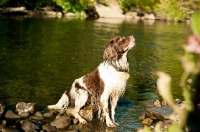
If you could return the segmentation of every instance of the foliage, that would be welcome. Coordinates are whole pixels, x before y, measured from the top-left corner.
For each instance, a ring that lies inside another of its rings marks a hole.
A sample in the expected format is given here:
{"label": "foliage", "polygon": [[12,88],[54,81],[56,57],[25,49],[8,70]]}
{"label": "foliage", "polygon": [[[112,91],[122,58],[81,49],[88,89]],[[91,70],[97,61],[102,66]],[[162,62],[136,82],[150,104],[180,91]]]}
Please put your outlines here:
{"label": "foliage", "polygon": [[169,0],[171,1],[167,0],[162,0],[162,1],[155,10],[157,11],[159,15],[166,17],[169,19],[174,19],[178,21],[178,20],[182,20],[187,17],[189,13],[193,10],[199,10],[200,8],[200,1],[192,0]]}
{"label": "foliage", "polygon": [[[191,21],[191,26],[193,30],[194,34],[190,35],[188,38],[188,44],[184,46],[185,51],[185,55],[184,56],[180,58],[184,71],[182,75],[181,80],[180,82],[184,98],[186,102],[185,107],[184,109],[180,109],[174,102],[174,100],[171,91],[171,77],[167,74],[163,72],[156,72],[159,77],[157,81],[157,85],[158,89],[159,92],[162,97],[174,111],[180,118],[180,122],[177,122],[176,116],[172,115],[171,114],[171,119],[174,123],[173,124],[168,130],[169,132],[173,132],[194,131],[200,131],[200,107],[199,109],[200,101],[200,48],[200,13],[195,13],[192,18]],[[160,127],[161,123],[157,123],[155,128],[154,131],[157,132],[161,132]],[[146,126],[142,131],[149,132],[148,128]]]}
{"label": "foliage", "polygon": [[150,11],[150,10],[154,9],[159,2],[159,0],[118,0],[118,3],[119,1],[121,7],[124,12],[128,12],[129,11],[134,7],[142,9],[146,11]]}
{"label": "foliage", "polygon": [[29,9],[31,9],[47,6],[54,6],[56,5],[54,1],[53,3],[53,0],[30,0],[32,1],[28,0],[0,0],[0,6],[9,7],[17,7],[24,6]]}
{"label": "foliage", "polygon": [[93,6],[93,0],[55,0],[56,3],[60,6],[66,11],[73,12],[75,13],[85,11],[83,10],[89,6]]}

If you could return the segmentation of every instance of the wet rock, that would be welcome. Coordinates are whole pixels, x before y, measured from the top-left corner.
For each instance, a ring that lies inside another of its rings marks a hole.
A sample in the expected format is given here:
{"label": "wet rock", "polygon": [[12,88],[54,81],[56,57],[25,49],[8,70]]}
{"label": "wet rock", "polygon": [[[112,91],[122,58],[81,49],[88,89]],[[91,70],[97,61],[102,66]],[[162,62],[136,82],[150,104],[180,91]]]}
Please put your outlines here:
{"label": "wet rock", "polygon": [[177,104],[179,104],[183,101],[180,99],[176,99],[173,101]]}
{"label": "wet rock", "polygon": [[154,102],[154,106],[159,107],[161,107],[161,104],[159,100],[157,100]]}
{"label": "wet rock", "polygon": [[3,132],[21,132],[16,128],[9,127],[5,127],[0,130]]}
{"label": "wet rock", "polygon": [[140,120],[144,120],[146,116],[145,112],[144,114],[143,112],[139,117]]}
{"label": "wet rock", "polygon": [[48,132],[56,132],[57,131],[56,127],[49,125],[45,125],[41,127]]}
{"label": "wet rock", "polygon": [[169,128],[172,124],[171,120],[164,120],[162,124],[161,125],[161,130],[164,131],[168,130]]}
{"label": "wet rock", "polygon": [[21,125],[21,128],[26,132],[38,132],[36,131],[40,128],[39,127],[30,121],[26,120],[27,121],[23,121]]}
{"label": "wet rock", "polygon": [[82,117],[88,121],[92,121],[94,118],[94,109],[92,105],[91,105],[89,106],[88,106],[83,109],[81,109],[79,113]]}
{"label": "wet rock", "polygon": [[173,112],[171,108],[167,106],[168,107],[151,107],[146,109],[147,111],[151,113],[157,118],[161,120],[168,119],[169,119],[170,114],[172,114],[172,112]]}
{"label": "wet rock", "polygon": [[18,113],[21,112],[30,112],[32,115],[34,113],[36,105],[36,103],[31,103],[19,102],[16,106],[16,110]]}
{"label": "wet rock", "polygon": [[11,119],[20,119],[21,117],[13,112],[12,110],[8,110],[5,115],[6,118]]}
{"label": "wet rock", "polygon": [[36,120],[40,121],[38,120],[44,120],[44,117],[42,116],[31,116],[30,119]]}
{"label": "wet rock", "polygon": [[144,125],[150,126],[153,122],[153,120],[149,118],[147,118],[143,120],[142,123]]}
{"label": "wet rock", "polygon": [[71,118],[67,116],[61,116],[61,117],[57,119],[50,123],[50,125],[54,126],[58,128],[64,128],[68,127],[71,123]]}
{"label": "wet rock", "polygon": [[0,116],[1,118],[5,110],[5,105],[2,103],[0,103]]}
{"label": "wet rock", "polygon": [[53,115],[53,113],[51,112],[47,112],[49,113],[44,113],[44,117],[47,118],[51,118]]}
{"label": "wet rock", "polygon": [[17,114],[23,118],[26,118],[30,116],[30,113],[28,112],[20,112]]}
{"label": "wet rock", "polygon": [[73,125],[74,123],[75,125],[79,123],[79,120],[75,118],[71,121],[73,121]]}
{"label": "wet rock", "polygon": [[162,108],[163,107],[167,106],[167,102],[166,101],[162,101],[161,104]]}
{"label": "wet rock", "polygon": [[157,19],[156,18],[154,14],[152,13],[145,13],[144,15],[144,19],[153,20]]}

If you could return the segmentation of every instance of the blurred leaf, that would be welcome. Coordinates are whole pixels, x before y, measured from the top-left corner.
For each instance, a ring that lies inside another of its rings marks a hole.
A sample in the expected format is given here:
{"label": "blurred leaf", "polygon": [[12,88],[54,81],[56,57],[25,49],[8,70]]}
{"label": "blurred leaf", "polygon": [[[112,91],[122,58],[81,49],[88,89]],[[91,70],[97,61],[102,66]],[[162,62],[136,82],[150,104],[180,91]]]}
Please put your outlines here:
{"label": "blurred leaf", "polygon": [[191,27],[194,33],[195,34],[196,34],[200,35],[200,12],[195,12],[192,17],[191,20]]}

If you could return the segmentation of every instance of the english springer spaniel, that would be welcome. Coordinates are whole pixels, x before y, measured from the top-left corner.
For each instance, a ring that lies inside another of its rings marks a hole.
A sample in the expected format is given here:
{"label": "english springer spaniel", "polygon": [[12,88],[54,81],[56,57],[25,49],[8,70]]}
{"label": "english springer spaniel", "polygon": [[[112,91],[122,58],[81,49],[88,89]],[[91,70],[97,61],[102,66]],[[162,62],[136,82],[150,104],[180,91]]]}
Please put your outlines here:
{"label": "english springer spaniel", "polygon": [[98,110],[99,117],[106,121],[106,125],[109,127],[116,127],[118,123],[115,123],[115,110],[119,97],[122,96],[125,91],[126,83],[129,76],[128,72],[129,70],[129,65],[127,57],[127,53],[132,49],[135,44],[135,40],[133,36],[125,37],[118,36],[111,39],[108,43],[104,52],[103,58],[104,60],[94,71],[81,77],[81,78],[75,80],[72,85],[70,91],[65,91],[60,99],[57,104],[48,106],[48,109],[64,109],[68,107],[69,103],[75,104],[71,114],[78,119],[81,124],[87,124],[87,121],[80,116],[79,113],[80,109],[84,106],[89,102],[94,105]]}

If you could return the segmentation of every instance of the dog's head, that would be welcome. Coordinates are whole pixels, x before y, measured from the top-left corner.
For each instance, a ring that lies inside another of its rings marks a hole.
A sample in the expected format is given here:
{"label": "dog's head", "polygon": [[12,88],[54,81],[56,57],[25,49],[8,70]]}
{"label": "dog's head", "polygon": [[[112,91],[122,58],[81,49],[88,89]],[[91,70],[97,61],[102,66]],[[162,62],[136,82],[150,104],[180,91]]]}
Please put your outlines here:
{"label": "dog's head", "polygon": [[122,54],[127,54],[129,50],[131,50],[135,44],[135,40],[133,36],[125,37],[118,36],[113,38],[108,42],[108,43],[104,52],[104,53],[103,57],[104,61],[113,61],[121,59],[121,57],[124,55]]}

